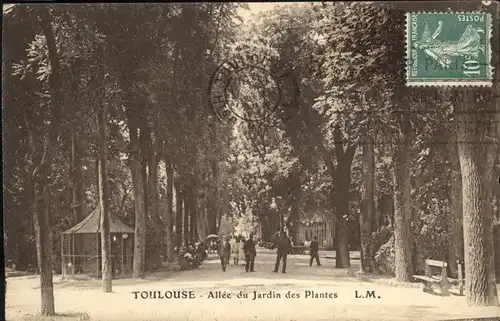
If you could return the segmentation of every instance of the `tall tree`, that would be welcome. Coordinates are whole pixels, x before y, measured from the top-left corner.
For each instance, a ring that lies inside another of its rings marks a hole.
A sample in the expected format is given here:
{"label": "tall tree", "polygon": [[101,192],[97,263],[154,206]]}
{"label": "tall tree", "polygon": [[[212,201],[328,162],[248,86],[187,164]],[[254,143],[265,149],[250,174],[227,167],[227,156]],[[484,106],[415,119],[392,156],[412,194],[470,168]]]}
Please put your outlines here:
{"label": "tall tree", "polygon": [[166,255],[168,261],[172,261],[174,253],[173,248],[174,250],[173,235],[173,226],[172,222],[174,217],[173,208],[173,187],[174,175],[171,163],[167,160],[165,161],[166,167],[167,176],[166,197],[166,205],[167,207],[164,214],[164,224],[166,248]]}
{"label": "tall tree", "polygon": [[176,204],[175,209],[176,207],[175,231],[176,239],[175,238],[176,244],[177,248],[178,247],[182,246],[183,238],[183,210],[185,210],[185,208],[183,202],[184,196],[183,198],[182,188],[180,183],[177,178],[174,182],[175,188]]}
{"label": "tall tree", "polygon": [[455,135],[450,135],[453,141],[450,144],[450,148],[453,155],[450,157],[452,166],[451,179],[450,201],[451,203],[450,217],[448,219],[449,224],[448,227],[448,260],[451,274],[455,276],[458,272],[457,261],[461,261],[464,245],[462,223],[462,179],[460,169],[460,163],[458,157],[458,153],[456,141],[453,137]]}
{"label": "tall tree", "polygon": [[457,135],[459,156],[462,179],[464,243],[466,286],[466,300],[468,305],[475,306],[490,306],[499,304],[495,281],[493,235],[493,216],[491,205],[493,200],[491,190],[493,182],[492,178],[496,147],[492,142],[488,132],[484,130],[484,125],[491,121],[488,117],[492,112],[499,111],[495,100],[489,103],[485,103],[484,98],[488,93],[486,89],[481,92],[478,100],[470,98],[478,95],[467,95],[463,102],[456,105]]}
{"label": "tall tree", "polygon": [[86,212],[85,201],[85,195],[84,180],[82,170],[82,158],[81,139],[81,135],[82,131],[78,130],[78,128],[71,128],[71,163],[73,183],[73,201],[74,215],[77,221],[82,221],[85,217]]}
{"label": "tall tree", "polygon": [[135,221],[134,253],[133,274],[133,278],[144,278],[145,276],[146,229],[145,205],[144,190],[144,180],[140,157],[137,127],[132,115],[129,123],[132,152],[131,150],[131,161],[132,179],[134,186],[135,214],[136,214]]}
{"label": "tall tree", "polygon": [[373,141],[370,137],[365,137],[365,143],[362,147],[363,151],[363,182],[361,200],[360,227],[361,229],[361,266],[363,271],[371,273],[374,266],[373,261],[374,256],[372,247],[373,245],[372,234],[375,217],[374,213],[375,209],[374,198],[375,170],[374,148]]}
{"label": "tall tree", "polygon": [[97,109],[98,144],[99,166],[99,186],[100,220],[101,252],[102,290],[105,292],[112,292],[111,247],[110,224],[110,208],[109,186],[108,171],[107,126],[108,120],[105,81],[105,69],[103,59],[104,55],[104,51],[101,44],[96,48],[97,73],[96,77],[98,86]]}
{"label": "tall tree", "polygon": [[411,213],[411,193],[410,170],[411,126],[409,115],[409,106],[403,103],[404,107],[401,112],[396,112],[398,119],[396,120],[398,131],[398,136],[394,148],[393,164],[394,168],[394,178],[393,182],[394,186],[394,216],[395,226],[394,230],[395,248],[395,268],[396,278],[400,281],[411,281],[413,277],[412,248]]}
{"label": "tall tree", "polygon": [[34,193],[33,206],[33,217],[36,239],[38,268],[40,273],[41,309],[41,315],[54,315],[55,311],[53,287],[53,279],[51,245],[51,236],[49,218],[49,201],[47,187],[51,173],[53,159],[56,151],[59,132],[59,127],[61,120],[61,112],[63,101],[60,60],[53,28],[52,23],[52,17],[48,7],[40,5],[39,10],[41,27],[47,43],[49,61],[51,70],[50,79],[50,88],[51,98],[50,105],[51,117],[48,129],[48,137],[44,145],[40,162],[34,170],[32,180]]}
{"label": "tall tree", "polygon": [[[342,216],[337,218],[337,226],[345,225],[344,220],[351,216],[349,212],[350,170],[355,149],[358,142],[366,140],[366,134],[376,137],[373,130],[382,125],[396,129],[398,140],[396,144],[394,160],[396,173],[395,205],[398,204],[396,231],[396,260],[401,268],[397,268],[397,278],[409,281],[411,276],[411,267],[407,258],[411,256],[411,239],[409,215],[409,185],[398,185],[409,183],[409,172],[407,166],[409,137],[408,116],[401,112],[399,97],[394,93],[400,90],[395,88],[402,82],[403,66],[389,61],[401,61],[402,53],[400,44],[405,40],[401,37],[396,39],[392,36],[397,33],[397,26],[402,25],[401,15],[379,6],[367,3],[335,3],[313,8],[317,18],[313,23],[317,26],[313,35],[318,39],[312,62],[316,70],[315,76],[323,78],[324,90],[314,106],[323,116],[322,127],[330,134],[330,139],[335,145],[335,158],[323,152],[323,157],[334,182],[341,182],[335,192],[337,196],[336,211]],[[378,104],[368,101],[375,109],[367,108],[366,98],[376,88]],[[387,113],[390,108],[395,109],[399,118],[389,118]],[[364,124],[368,121],[376,125],[368,130]],[[369,76],[373,85],[367,87],[366,80]],[[331,163],[334,158],[337,162],[337,168]],[[314,134],[314,128],[310,125],[310,131]],[[334,54],[324,55],[327,51]],[[388,101],[382,97],[391,97]],[[341,236],[346,233],[339,230]]]}
{"label": "tall tree", "polygon": [[183,216],[183,242],[184,246],[187,246],[190,242],[190,238],[191,236],[189,232],[190,232],[190,221],[192,208],[190,205],[190,192],[185,189],[183,193],[183,211],[184,209]]}

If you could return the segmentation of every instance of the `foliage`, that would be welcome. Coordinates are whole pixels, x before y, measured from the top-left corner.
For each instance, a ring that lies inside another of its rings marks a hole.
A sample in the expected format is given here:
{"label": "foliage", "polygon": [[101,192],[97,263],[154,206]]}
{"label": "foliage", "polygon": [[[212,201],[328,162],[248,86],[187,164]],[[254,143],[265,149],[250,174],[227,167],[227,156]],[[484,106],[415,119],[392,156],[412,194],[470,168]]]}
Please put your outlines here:
{"label": "foliage", "polygon": [[395,251],[394,236],[391,236],[389,240],[380,247],[376,253],[374,258],[377,265],[377,269],[382,272],[386,274],[394,276],[395,274]]}

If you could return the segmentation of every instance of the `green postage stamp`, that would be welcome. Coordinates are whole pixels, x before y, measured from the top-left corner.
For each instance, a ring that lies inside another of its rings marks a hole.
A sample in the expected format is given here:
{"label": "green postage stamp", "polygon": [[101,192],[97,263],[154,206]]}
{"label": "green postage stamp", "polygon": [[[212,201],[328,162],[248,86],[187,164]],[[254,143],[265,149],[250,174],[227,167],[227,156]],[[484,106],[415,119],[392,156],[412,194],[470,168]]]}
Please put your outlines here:
{"label": "green postage stamp", "polygon": [[487,13],[407,13],[406,18],[407,64],[406,85],[411,86],[491,86],[493,70],[491,63],[491,15]]}

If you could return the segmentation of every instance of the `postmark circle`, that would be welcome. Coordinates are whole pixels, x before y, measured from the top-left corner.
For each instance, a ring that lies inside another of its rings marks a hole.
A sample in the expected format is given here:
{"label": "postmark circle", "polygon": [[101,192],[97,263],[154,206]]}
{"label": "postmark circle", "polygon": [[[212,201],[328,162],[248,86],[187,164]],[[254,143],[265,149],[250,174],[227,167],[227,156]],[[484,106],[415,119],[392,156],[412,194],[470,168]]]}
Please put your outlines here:
{"label": "postmark circle", "polygon": [[230,119],[238,118],[249,122],[258,121],[262,121],[276,114],[279,107],[287,104],[283,104],[283,84],[293,82],[289,79],[291,75],[287,72],[283,72],[272,67],[269,61],[265,58],[260,58],[258,55],[252,54],[250,55],[239,55],[230,60],[226,60],[221,63],[211,77],[208,90],[209,103],[212,110],[220,120],[227,121]]}

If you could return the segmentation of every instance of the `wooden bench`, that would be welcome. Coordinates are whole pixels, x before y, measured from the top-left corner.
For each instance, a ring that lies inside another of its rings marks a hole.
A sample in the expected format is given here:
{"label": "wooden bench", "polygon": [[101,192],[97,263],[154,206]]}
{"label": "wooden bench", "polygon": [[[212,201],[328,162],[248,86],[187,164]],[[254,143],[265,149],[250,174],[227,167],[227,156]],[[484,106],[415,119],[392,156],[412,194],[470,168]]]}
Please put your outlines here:
{"label": "wooden bench", "polygon": [[[463,295],[463,286],[462,265],[458,261],[458,279],[454,279],[447,276],[447,268],[448,264],[445,262],[436,260],[426,259],[425,264],[425,276],[418,275],[414,275],[414,278],[422,280],[424,283],[424,287],[423,291],[429,293],[433,293],[433,285],[437,285],[441,290],[442,295],[450,295],[449,290],[452,284],[458,284],[459,286],[460,295]],[[432,273],[432,267],[436,267],[441,269],[440,275],[436,275]]]}

